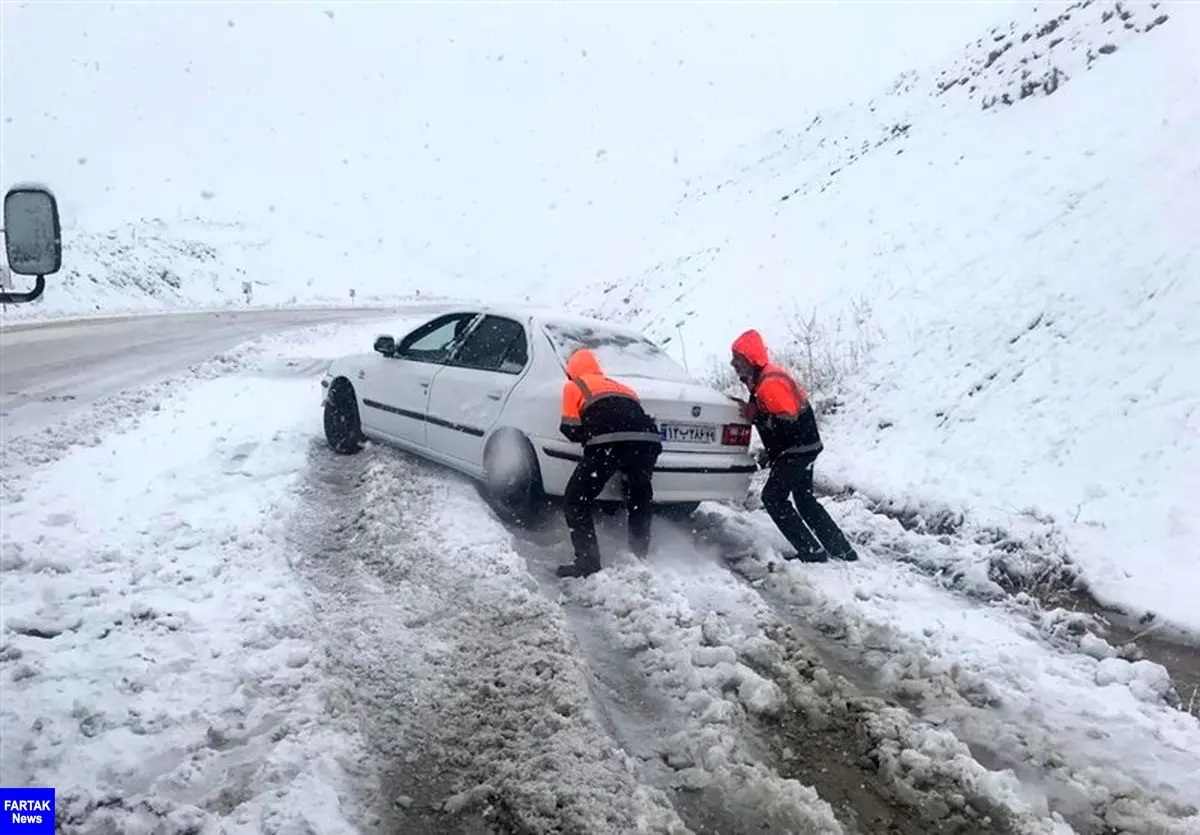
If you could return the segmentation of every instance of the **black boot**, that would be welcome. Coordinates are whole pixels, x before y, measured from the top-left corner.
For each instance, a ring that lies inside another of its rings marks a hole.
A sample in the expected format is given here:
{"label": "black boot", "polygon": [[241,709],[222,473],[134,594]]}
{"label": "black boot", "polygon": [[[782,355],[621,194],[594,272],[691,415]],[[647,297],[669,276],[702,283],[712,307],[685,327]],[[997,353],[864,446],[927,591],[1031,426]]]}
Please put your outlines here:
{"label": "black boot", "polygon": [[816,498],[809,492],[802,492],[796,496],[796,505],[806,525],[811,529],[830,557],[837,560],[849,562],[859,559],[844,533]]}
{"label": "black boot", "polygon": [[556,576],[559,578],[580,578],[590,576],[601,569],[600,563],[589,563],[576,561],[570,564],[561,565],[556,568]]}
{"label": "black boot", "polygon": [[806,563],[823,563],[828,561],[829,557],[828,553],[822,548],[818,546],[783,554],[784,560]]}

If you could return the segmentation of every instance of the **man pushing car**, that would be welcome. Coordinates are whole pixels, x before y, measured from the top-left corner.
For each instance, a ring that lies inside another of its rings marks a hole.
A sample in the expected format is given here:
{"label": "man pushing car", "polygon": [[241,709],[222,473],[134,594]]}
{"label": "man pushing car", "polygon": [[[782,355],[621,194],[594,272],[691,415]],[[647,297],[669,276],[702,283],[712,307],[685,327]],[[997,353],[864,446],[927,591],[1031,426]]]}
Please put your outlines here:
{"label": "man pushing car", "polygon": [[585,577],[600,570],[600,556],[593,518],[593,504],[611,477],[619,471],[625,477],[629,544],[634,555],[644,559],[649,549],[652,519],[653,471],[662,448],[658,426],[642,407],[639,396],[634,390],[604,374],[594,353],[586,348],[574,351],[566,366],[568,379],[563,385],[560,432],[569,440],[583,445],[583,455],[565,489],[565,517],[575,554],[575,563],[559,566],[556,573],[560,577]]}
{"label": "man pushing car", "polygon": [[762,491],[763,506],[796,552],[785,558],[809,562],[823,562],[830,558],[848,561],[857,560],[857,555],[841,530],[813,494],[813,466],[823,448],[815,414],[807,393],[786,370],[770,361],[764,341],[755,329],[744,331],[733,343],[731,365],[750,392],[750,399],[743,404],[743,416],[753,422],[759,433],[770,469],[770,475]]}

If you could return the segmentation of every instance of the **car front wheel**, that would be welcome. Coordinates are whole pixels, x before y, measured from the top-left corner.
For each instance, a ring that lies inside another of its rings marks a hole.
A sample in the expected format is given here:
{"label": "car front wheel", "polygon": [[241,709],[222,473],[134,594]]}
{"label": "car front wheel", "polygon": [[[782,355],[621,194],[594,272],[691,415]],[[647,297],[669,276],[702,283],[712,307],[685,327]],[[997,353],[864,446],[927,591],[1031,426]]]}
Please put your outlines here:
{"label": "car front wheel", "polygon": [[331,383],[324,407],[324,429],[327,443],[334,452],[345,455],[353,454],[361,450],[363,437],[356,396],[351,384],[343,378],[338,378]]}

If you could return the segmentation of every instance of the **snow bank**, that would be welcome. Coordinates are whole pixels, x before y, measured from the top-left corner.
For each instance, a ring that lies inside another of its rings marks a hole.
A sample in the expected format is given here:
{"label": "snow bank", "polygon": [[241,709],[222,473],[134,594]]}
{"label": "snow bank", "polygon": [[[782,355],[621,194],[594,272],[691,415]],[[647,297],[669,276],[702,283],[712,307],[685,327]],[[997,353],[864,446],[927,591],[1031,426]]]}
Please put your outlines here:
{"label": "snow bank", "polygon": [[185,833],[216,825],[229,832],[287,831],[290,827],[325,833],[352,833],[355,811],[337,761],[350,743],[323,725],[322,676],[311,661],[315,644],[312,616],[289,570],[282,538],[311,429],[314,401],[312,381],[227,378],[197,382],[141,420],[138,432],[110,436],[91,447],[75,447],[59,460],[25,478],[21,502],[5,502],[3,541],[3,745],[0,768],[5,785],[55,785],[62,831],[120,830]]}
{"label": "snow bank", "polygon": [[324,722],[327,705],[312,612],[289,567],[286,537],[311,438],[319,426],[320,391],[315,381],[329,358],[362,344],[371,325],[325,325],[256,341],[159,384],[116,394],[38,435],[5,444],[0,651],[4,693],[0,783],[57,786],[59,822],[70,833],[109,827],[122,831],[193,832],[209,827],[245,833],[299,829],[326,834],[355,832],[359,810],[339,760],[353,752],[355,740]]}
{"label": "snow bank", "polygon": [[1200,216],[1194,209],[1200,171],[1188,149],[1200,146],[1200,19],[1192,6],[1095,2],[1038,11],[1008,29],[994,30],[937,72],[905,74],[886,94],[848,109],[822,111],[800,130],[780,132],[686,197],[663,226],[648,232],[644,271],[579,292],[572,306],[635,324],[673,346],[682,342],[695,368],[706,354],[724,365],[730,339],[745,326],[758,326],[780,352],[804,350],[805,320],[814,310],[825,341],[854,342],[869,328],[874,346],[867,369],[848,386],[839,414],[827,421],[824,469],[832,480],[904,506],[944,505],[998,528],[1019,527],[1028,516],[1052,523],[1097,598],[1200,631],[1192,589],[1200,585],[1200,534],[1183,500],[1200,490],[1200,386],[1191,370],[1200,360],[1200,342],[1192,336],[1200,306]]}
{"label": "snow bank", "polygon": [[[1105,822],[1135,832],[1189,832],[1200,824],[1200,720],[1176,707],[1168,671],[1151,661],[1116,658],[1117,650],[1089,633],[1083,615],[974,603],[974,586],[940,572],[938,562],[954,551],[964,551],[966,561],[987,551],[968,536],[917,532],[875,512],[858,497],[824,503],[863,555],[853,564],[800,565],[778,561],[781,537],[762,509],[745,515],[718,505],[704,504],[696,524],[723,552],[754,550],[733,569],[753,583],[765,599],[811,631],[818,642],[833,642],[842,660],[867,689],[876,688],[966,743],[980,761],[1011,770],[1021,781],[1014,795],[1059,813],[1081,832]],[[922,559],[898,560],[897,555],[922,555]],[[883,715],[873,722],[898,721]]]}

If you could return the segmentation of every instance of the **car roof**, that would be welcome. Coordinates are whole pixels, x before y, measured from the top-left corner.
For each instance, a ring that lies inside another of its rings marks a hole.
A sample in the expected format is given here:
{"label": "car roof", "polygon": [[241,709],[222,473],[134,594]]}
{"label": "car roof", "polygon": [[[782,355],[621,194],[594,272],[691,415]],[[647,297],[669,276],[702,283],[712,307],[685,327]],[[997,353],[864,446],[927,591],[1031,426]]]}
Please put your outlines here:
{"label": "car roof", "polygon": [[621,333],[637,334],[638,332],[623,324],[577,314],[568,313],[548,306],[509,304],[491,304],[465,305],[456,306],[455,312],[477,312],[507,317],[525,321],[530,320],[539,325],[568,325],[598,327]]}

